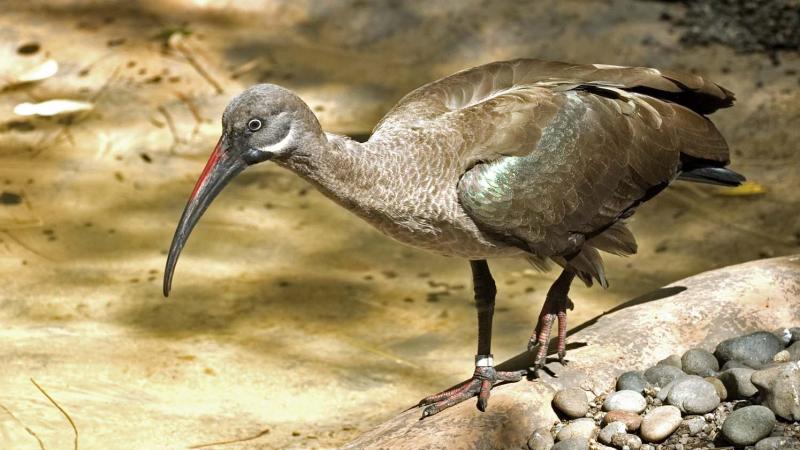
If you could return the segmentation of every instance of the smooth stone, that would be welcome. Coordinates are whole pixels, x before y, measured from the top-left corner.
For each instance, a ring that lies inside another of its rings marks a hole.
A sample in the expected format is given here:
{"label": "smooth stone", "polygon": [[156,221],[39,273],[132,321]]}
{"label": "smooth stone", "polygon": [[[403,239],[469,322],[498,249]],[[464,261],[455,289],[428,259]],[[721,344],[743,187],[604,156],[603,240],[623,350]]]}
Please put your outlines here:
{"label": "smooth stone", "polygon": [[634,391],[640,393],[642,393],[647,386],[648,382],[642,373],[637,371],[631,371],[621,374],[617,380],[616,389],[617,391],[628,390]]}
{"label": "smooth stone", "polygon": [[554,445],[551,450],[589,450],[589,444],[588,439],[580,438],[571,438],[559,442]]}
{"label": "smooth stone", "polygon": [[689,434],[693,436],[699,433],[703,430],[707,423],[703,417],[695,417],[684,421],[689,431]]}
{"label": "smooth stone", "polygon": [[640,429],[640,434],[646,441],[655,443],[663,441],[673,433],[680,425],[682,421],[680,410],[674,406],[668,405],[654,408],[644,416]]}
{"label": "smooth stone", "polygon": [[793,343],[799,341],[800,341],[800,327],[790,327],[789,330],[791,334],[791,338],[790,342]]}
{"label": "smooth stone", "polygon": [[675,384],[677,380],[684,377],[685,375],[679,377],[660,388],[660,389],[656,395],[656,398],[662,402],[662,403],[666,401],[668,397],[669,393]]}
{"label": "smooth stone", "polygon": [[553,406],[560,412],[571,419],[584,417],[589,410],[589,403],[585,391],[579,388],[568,388],[556,392],[553,399]]}
{"label": "smooth stone", "polygon": [[729,399],[736,400],[746,399],[755,395],[758,391],[751,381],[751,376],[756,370],[749,368],[733,368],[721,373],[718,377],[725,386]]}
{"label": "smooth stone", "polygon": [[550,450],[554,445],[554,440],[548,428],[541,427],[535,430],[529,438],[527,445],[528,445],[529,450]]}
{"label": "smooth stone", "polygon": [[689,375],[710,376],[719,370],[719,363],[714,355],[706,350],[699,348],[693,348],[684,353],[681,359],[682,365],[682,370]]}
{"label": "smooth stone", "polygon": [[789,354],[789,360],[793,361],[797,361],[800,360],[800,341],[799,341],[792,343],[786,350]]}
{"label": "smooth stone", "polygon": [[774,428],[776,423],[776,419],[773,413],[768,407],[757,405],[740,408],[734,411],[727,417],[722,426],[722,432],[726,439],[735,445],[744,446],[751,445],[768,436]]}
{"label": "smooth stone", "polygon": [[657,365],[646,370],[644,374],[647,381],[659,387],[662,387],[679,377],[686,375],[682,370],[674,366],[668,365]]}
{"label": "smooth stone", "polygon": [[626,434],[626,425],[621,422],[612,422],[607,425],[601,429],[597,437],[597,440],[605,444],[612,444],[612,439],[615,434]]}
{"label": "smooth stone", "polygon": [[800,449],[800,441],[791,437],[767,437],[757,442],[755,446],[755,450],[777,450]]}
{"label": "smooth stone", "polygon": [[611,411],[606,414],[603,419],[605,424],[609,424],[615,422],[619,422],[624,423],[628,432],[636,431],[640,427],[642,419],[640,415],[631,412],[623,411]]}
{"label": "smooth stone", "polygon": [[717,377],[705,377],[704,380],[705,380],[713,385],[717,391],[718,395],[723,402],[728,398],[727,390],[723,382]]}
{"label": "smooth stone", "polygon": [[783,350],[779,352],[774,356],[772,361],[780,363],[787,362],[791,360],[791,353],[787,350]]}
{"label": "smooth stone", "polygon": [[676,354],[672,354],[656,363],[657,366],[661,366],[666,365],[677,367],[678,369],[682,369],[682,363],[681,356]]}
{"label": "smooth stone", "polygon": [[740,361],[736,360],[731,360],[723,364],[720,370],[723,371],[734,368],[751,368],[751,367],[744,363]]}
{"label": "smooth stone", "polygon": [[588,418],[580,418],[582,419],[577,419],[570,422],[566,425],[557,433],[556,438],[558,442],[575,438],[580,438],[587,441],[597,435],[598,428],[595,424],[594,419]]}
{"label": "smooth stone", "polygon": [[765,331],[760,331],[754,333],[726,340],[718,344],[714,353],[718,360],[723,363],[732,360],[749,361],[754,361],[762,364],[771,361],[775,354],[784,349],[784,345],[782,341],[772,333]]}
{"label": "smooth stone", "polygon": [[720,403],[720,399],[714,386],[700,377],[695,375],[690,375],[675,381],[674,385],[670,391],[667,399],[668,403],[679,408],[682,412],[692,414],[705,414],[715,409]]}
{"label": "smooth stone", "polygon": [[766,406],[779,416],[787,420],[800,421],[800,398],[797,393],[800,392],[800,362],[792,361],[776,366],[754,372],[751,377],[751,381],[760,392],[763,399],[762,404]]}
{"label": "smooth stone", "polygon": [[635,435],[629,434],[615,434],[612,438],[612,445],[617,448],[627,448],[631,450],[639,450],[642,445],[642,441],[640,437]]}
{"label": "smooth stone", "polygon": [[608,395],[603,403],[602,407],[604,411],[626,411],[634,413],[640,413],[646,408],[647,404],[646,400],[640,393],[629,390],[623,390],[614,392]]}

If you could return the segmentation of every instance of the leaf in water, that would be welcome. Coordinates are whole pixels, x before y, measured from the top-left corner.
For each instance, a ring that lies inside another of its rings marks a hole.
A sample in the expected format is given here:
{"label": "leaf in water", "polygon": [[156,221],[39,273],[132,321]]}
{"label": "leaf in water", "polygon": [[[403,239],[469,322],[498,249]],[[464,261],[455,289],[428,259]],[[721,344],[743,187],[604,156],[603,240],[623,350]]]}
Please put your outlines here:
{"label": "leaf in water", "polygon": [[38,103],[22,103],[15,106],[14,113],[23,116],[30,116],[34,115],[41,116],[51,116],[90,110],[95,106],[91,103],[81,101],[58,99],[54,99]]}
{"label": "leaf in water", "polygon": [[731,188],[725,188],[717,190],[715,194],[722,196],[747,196],[760,195],[766,193],[767,189],[759,183],[754,181],[745,181],[739,186]]}
{"label": "leaf in water", "polygon": [[57,61],[49,59],[23,73],[17,77],[17,83],[24,83],[38,81],[51,77],[56,74],[59,68]]}

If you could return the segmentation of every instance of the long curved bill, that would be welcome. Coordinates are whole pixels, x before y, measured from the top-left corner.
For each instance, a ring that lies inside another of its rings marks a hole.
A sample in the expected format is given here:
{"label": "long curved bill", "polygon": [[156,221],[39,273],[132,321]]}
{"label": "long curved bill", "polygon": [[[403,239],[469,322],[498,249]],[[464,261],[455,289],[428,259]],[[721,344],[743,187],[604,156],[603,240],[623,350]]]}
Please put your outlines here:
{"label": "long curved bill", "polygon": [[238,155],[232,155],[225,151],[224,135],[219,140],[193,190],[181,217],[172,240],[167,259],[163,283],[163,293],[166,298],[170,293],[175,264],[191,232],[203,214],[214,199],[228,183],[234,177],[247,167],[247,163]]}

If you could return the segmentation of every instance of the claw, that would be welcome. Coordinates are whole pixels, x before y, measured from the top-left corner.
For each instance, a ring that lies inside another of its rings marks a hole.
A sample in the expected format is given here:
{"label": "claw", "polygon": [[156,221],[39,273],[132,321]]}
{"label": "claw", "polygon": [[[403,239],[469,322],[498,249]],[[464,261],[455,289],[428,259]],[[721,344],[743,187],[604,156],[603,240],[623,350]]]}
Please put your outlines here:
{"label": "claw", "polygon": [[424,398],[418,403],[419,407],[425,406],[421,419],[427,418],[468,399],[477,396],[477,408],[484,413],[487,407],[491,389],[499,382],[515,382],[521,380],[523,375],[523,371],[505,372],[496,372],[493,367],[476,367],[472,378],[451,389]]}

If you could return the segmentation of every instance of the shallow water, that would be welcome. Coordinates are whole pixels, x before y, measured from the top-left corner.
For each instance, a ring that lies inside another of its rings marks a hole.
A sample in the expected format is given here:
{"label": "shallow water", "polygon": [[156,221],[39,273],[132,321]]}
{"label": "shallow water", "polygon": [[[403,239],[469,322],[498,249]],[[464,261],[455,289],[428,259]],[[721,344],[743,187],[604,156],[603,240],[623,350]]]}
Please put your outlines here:
{"label": "shallow water", "polygon": [[[610,289],[574,287],[570,323],[576,325],[630,298],[690,274],[744,260],[796,252],[799,232],[797,179],[798,103],[797,56],[786,56],[782,67],[772,67],[765,56],[739,56],[724,48],[684,49],[657,16],[665,6],[651,2],[542,2],[524,8],[513,2],[485,9],[479,2],[442,3],[435,8],[410,2],[377,12],[377,6],[358,3],[250,2],[245,10],[225,2],[144,1],[136,4],[63,1],[59,2],[10,2],[0,18],[0,81],[0,191],[8,193],[0,205],[0,317],[4,363],[0,370],[0,437],[12,448],[39,448],[27,425],[50,447],[72,442],[72,429],[28,380],[33,377],[72,415],[80,432],[82,448],[174,448],[255,437],[223,448],[331,447],[341,443],[428,395],[471,374],[476,331],[468,264],[396,244],[323,197],[299,178],[272,165],[249,169],[220,196],[195,231],[178,264],[172,296],[164,301],[159,291],[166,250],[183,204],[219,133],[219,116],[228,99],[247,85],[265,80],[295,89],[318,114],[327,131],[365,135],[392,103],[416,85],[481,62],[517,56],[696,69],[739,94],[738,106],[713,116],[733,147],[734,167],[768,188],[765,195],[725,197],[716,188],[678,184],[641,209],[631,226],[639,240],[641,254],[628,258],[607,257]],[[492,261],[499,290],[493,347],[498,360],[523,350],[553,273],[536,273],[521,260]],[[46,118],[15,117],[15,104],[55,98],[82,100],[95,104],[92,111]],[[10,80],[49,57],[59,61],[59,73],[44,81],[11,87]],[[18,54],[20,44],[39,42],[35,54]]]}

